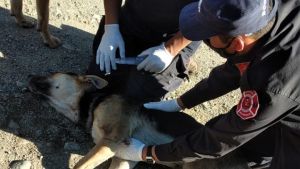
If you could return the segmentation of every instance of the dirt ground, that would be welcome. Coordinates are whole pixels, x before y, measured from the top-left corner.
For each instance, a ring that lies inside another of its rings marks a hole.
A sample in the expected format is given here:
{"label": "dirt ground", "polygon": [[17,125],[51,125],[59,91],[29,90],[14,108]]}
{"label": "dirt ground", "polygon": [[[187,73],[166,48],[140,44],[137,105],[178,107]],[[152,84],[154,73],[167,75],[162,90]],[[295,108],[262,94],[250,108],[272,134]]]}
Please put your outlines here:
{"label": "dirt ground", "polygon": [[[14,18],[10,16],[9,11],[10,5],[9,0],[1,0],[0,3],[0,144],[0,168],[5,169],[9,168],[9,164],[15,160],[28,160],[31,164],[33,169],[59,169],[72,168],[74,165],[93,145],[91,138],[83,129],[75,125],[47,105],[43,104],[29,93],[25,91],[27,83],[27,76],[30,74],[43,74],[60,71],[67,72],[84,73],[90,60],[92,40],[96,30],[103,11],[102,1],[82,0],[51,0],[50,5],[50,30],[54,35],[59,37],[63,41],[63,45],[56,49],[50,49],[44,46],[40,36],[35,29],[22,29],[15,24]],[[190,81],[185,83],[177,90],[169,95],[169,99],[174,98],[190,88],[200,80],[207,76],[210,70],[215,66],[225,61],[217,56],[204,45],[196,54],[195,59],[198,64],[198,71],[192,76]],[[235,105],[239,96],[237,91],[236,91],[210,102],[206,102],[186,112],[195,117],[199,122],[204,123],[210,118],[226,111]],[[23,5],[23,10],[26,16],[34,21],[36,20],[35,0],[24,0]],[[136,167],[137,169],[151,168],[149,165],[141,164]],[[155,166],[154,168],[165,168],[160,166]]]}

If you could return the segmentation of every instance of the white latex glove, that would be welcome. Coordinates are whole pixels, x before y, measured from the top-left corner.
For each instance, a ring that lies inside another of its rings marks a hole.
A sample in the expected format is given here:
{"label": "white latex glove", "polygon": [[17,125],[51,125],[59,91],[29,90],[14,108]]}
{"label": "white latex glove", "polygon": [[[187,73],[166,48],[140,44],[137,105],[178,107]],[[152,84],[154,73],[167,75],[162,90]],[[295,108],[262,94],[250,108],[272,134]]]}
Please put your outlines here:
{"label": "white latex glove", "polygon": [[138,55],[141,56],[148,55],[144,61],[140,63],[137,67],[138,70],[142,70],[143,68],[146,72],[147,71],[154,73],[159,73],[166,69],[171,63],[174,57],[174,56],[170,54],[166,48],[165,47],[163,42],[161,45],[147,49],[140,54]]}
{"label": "white latex glove", "polygon": [[159,110],[167,112],[177,112],[182,110],[182,109],[177,102],[177,100],[175,99],[171,100],[169,100],[157,102],[152,102],[146,103],[145,102],[144,107],[148,109],[152,109]]}
{"label": "white latex glove", "polygon": [[117,69],[116,65],[115,60],[116,49],[119,48],[121,58],[125,58],[125,51],[124,42],[121,34],[119,30],[119,24],[108,24],[110,25],[105,25],[104,32],[101,41],[97,50],[96,60],[96,64],[100,64],[100,70],[104,72],[104,68],[107,74],[111,72],[111,65],[113,70]]}
{"label": "white latex glove", "polygon": [[138,140],[133,138],[130,139],[130,144],[128,145],[124,143],[123,143],[119,146],[115,155],[120,158],[123,159],[133,161],[143,161],[142,156],[142,151],[145,145],[145,144]]}

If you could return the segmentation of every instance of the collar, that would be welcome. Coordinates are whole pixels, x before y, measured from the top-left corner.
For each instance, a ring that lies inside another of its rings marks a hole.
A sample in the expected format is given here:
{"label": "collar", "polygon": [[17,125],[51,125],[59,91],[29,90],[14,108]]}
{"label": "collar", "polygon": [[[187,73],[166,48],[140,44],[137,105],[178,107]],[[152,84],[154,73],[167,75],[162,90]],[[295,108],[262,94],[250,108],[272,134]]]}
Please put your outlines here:
{"label": "collar", "polygon": [[91,129],[94,117],[94,112],[96,108],[96,107],[109,95],[104,92],[100,90],[88,90],[90,91],[86,91],[82,96],[79,103],[79,120],[78,124],[82,126],[88,130],[86,131],[90,131],[90,129]]}

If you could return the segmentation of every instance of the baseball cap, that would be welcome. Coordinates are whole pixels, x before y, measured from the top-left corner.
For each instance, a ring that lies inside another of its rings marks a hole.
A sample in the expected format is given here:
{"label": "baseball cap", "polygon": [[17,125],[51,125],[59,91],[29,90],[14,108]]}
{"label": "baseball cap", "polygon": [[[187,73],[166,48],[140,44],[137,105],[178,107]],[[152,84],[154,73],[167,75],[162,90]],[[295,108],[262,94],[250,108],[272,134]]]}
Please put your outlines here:
{"label": "baseball cap", "polygon": [[179,18],[179,28],[183,35],[188,39],[196,41],[199,40],[203,40],[216,35],[224,35],[233,36],[252,33],[256,32],[266,26],[271,19],[275,16],[278,6],[278,1],[274,0],[272,10],[268,13],[269,3],[270,0],[199,0],[199,2],[194,2],[189,4],[182,9]]}

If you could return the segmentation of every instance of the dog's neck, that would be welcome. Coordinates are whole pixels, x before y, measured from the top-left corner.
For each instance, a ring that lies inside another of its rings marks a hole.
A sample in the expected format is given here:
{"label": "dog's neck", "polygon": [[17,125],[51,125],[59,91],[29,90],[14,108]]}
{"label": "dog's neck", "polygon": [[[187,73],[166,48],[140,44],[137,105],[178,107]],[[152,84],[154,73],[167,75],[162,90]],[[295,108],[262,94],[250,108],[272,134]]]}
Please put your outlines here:
{"label": "dog's neck", "polygon": [[98,104],[104,100],[109,94],[100,90],[87,90],[89,91],[85,91],[85,92],[81,98],[79,104],[79,119],[78,124],[85,127],[89,132],[91,128],[94,116],[93,113]]}

